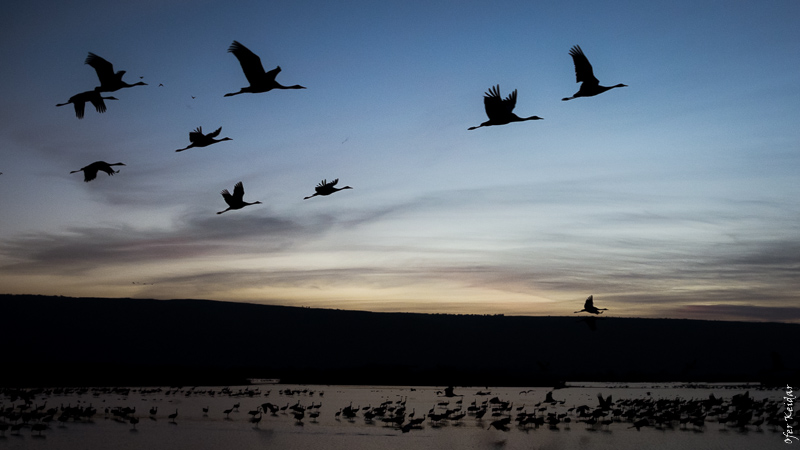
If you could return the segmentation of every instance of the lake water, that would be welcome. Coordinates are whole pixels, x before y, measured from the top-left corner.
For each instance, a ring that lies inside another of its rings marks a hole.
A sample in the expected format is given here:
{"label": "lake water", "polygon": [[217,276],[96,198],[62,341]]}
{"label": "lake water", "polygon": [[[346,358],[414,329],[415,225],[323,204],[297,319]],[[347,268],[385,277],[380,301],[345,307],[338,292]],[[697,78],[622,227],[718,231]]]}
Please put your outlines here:
{"label": "lake water", "polygon": [[[554,404],[544,403],[550,388],[530,388],[454,387],[452,397],[447,397],[445,387],[404,387],[280,385],[211,387],[99,389],[40,392],[25,410],[56,408],[60,410],[41,432],[32,430],[35,419],[16,431],[6,430],[0,440],[0,449],[104,450],[109,449],[291,449],[295,450],[444,449],[760,449],[786,447],[781,428],[769,425],[770,415],[778,416],[778,410],[768,409],[783,405],[784,389],[761,390],[757,385],[702,385],[695,387],[673,384],[568,383],[568,387],[551,392]],[[645,405],[657,405],[659,400],[671,400],[676,404],[709,399],[710,393],[723,401],[721,407],[729,404],[734,395],[746,393],[750,404],[762,405],[744,427],[720,422],[713,412],[701,427],[676,421],[633,428],[633,412],[629,420],[620,415],[608,425],[586,423],[578,416],[581,404],[589,414],[600,406],[598,395],[612,396],[613,407],[598,420],[615,418],[613,412],[635,410],[641,415]],[[405,406],[405,421],[428,416],[420,425],[405,431],[376,417],[370,421],[364,416],[382,405],[387,409],[382,418],[393,418],[394,411]],[[562,414],[556,426],[519,425],[515,419],[525,411],[532,417],[547,417],[547,413]],[[58,421],[62,408],[92,406],[98,411],[89,419]],[[253,424],[250,413],[266,402],[285,410],[255,415],[261,422]],[[6,396],[0,399],[4,411],[17,411],[24,401]],[[511,419],[506,431],[491,427],[491,423],[506,416]],[[291,414],[293,404],[306,409],[300,422]],[[135,409],[123,419],[112,412],[124,408]],[[474,412],[486,404],[488,412],[479,420]],[[354,418],[344,418],[343,409],[359,410]],[[429,415],[444,415],[450,410],[448,417],[433,423]],[[22,423],[21,418],[13,422],[6,413],[4,423]],[[751,424],[760,417],[765,417],[761,426]],[[128,417],[139,419],[134,429]],[[467,413],[459,420],[453,419],[460,413]],[[168,416],[177,411],[173,422]],[[157,408],[156,414],[150,415],[151,408]]]}

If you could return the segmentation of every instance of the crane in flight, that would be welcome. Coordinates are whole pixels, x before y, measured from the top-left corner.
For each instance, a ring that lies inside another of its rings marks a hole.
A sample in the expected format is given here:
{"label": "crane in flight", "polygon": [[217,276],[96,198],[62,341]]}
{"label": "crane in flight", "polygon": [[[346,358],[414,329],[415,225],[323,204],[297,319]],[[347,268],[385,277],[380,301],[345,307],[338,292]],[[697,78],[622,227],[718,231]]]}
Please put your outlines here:
{"label": "crane in flight", "polygon": [[603,311],[609,310],[606,308],[598,308],[593,305],[593,295],[590,295],[586,300],[583,309],[579,311],[575,311],[574,313],[587,312],[593,314],[602,314],[602,310]]}
{"label": "crane in flight", "polygon": [[266,73],[264,69],[259,56],[254,53],[235,39],[227,51],[233,54],[238,59],[242,69],[250,85],[242,88],[239,92],[227,93],[225,97],[233,96],[244,93],[260,93],[269,91],[273,89],[305,89],[305,87],[298,85],[288,86],[284,86],[278,83],[275,79],[281,69],[280,65]]}
{"label": "crane in flight", "polygon": [[84,171],[84,182],[88,182],[95,179],[98,171],[102,171],[106,173],[110,176],[114,175],[115,173],[119,173],[119,170],[115,171],[112,168],[112,166],[122,166],[126,165],[121,162],[110,164],[104,161],[97,161],[78,170],[72,171],[71,170],[70,174],[79,172]]}
{"label": "crane in flight", "polygon": [[133,84],[129,84],[121,79],[127,71],[120,71],[114,72],[112,63],[93,53],[89,52],[87,57],[85,63],[95,69],[101,85],[95,88],[95,91],[102,92],[113,92],[122,88],[126,88],[148,84],[140,81]]}
{"label": "crane in flight", "polygon": [[500,97],[499,85],[492,87],[485,93],[484,100],[485,110],[489,120],[480,124],[480,125],[468,128],[468,130],[473,130],[484,126],[503,125],[513,122],[517,122],[531,120],[543,120],[538,116],[533,116],[525,118],[521,118],[512,112],[515,107],[517,99],[517,89],[504,99]]}
{"label": "crane in flight", "polygon": [[576,82],[582,83],[578,92],[571,97],[562,98],[562,102],[580,97],[588,97],[600,94],[614,88],[623,87],[628,87],[624,84],[619,84],[612,86],[603,86],[599,85],[599,80],[594,76],[592,66],[583,52],[579,45],[575,45],[570,50],[569,54],[572,56],[575,68],[576,78]]}
{"label": "crane in flight", "polygon": [[189,133],[190,145],[184,148],[175,150],[177,153],[195,147],[205,147],[220,142],[233,139],[226,137],[219,139],[214,139],[221,133],[221,127],[214,131],[207,134],[203,134],[202,127],[198,127],[197,129]]}
{"label": "crane in flight", "polygon": [[261,202],[257,201],[252,203],[244,202],[243,200],[244,192],[243,183],[240,181],[235,185],[233,195],[226,189],[222,190],[221,193],[225,201],[229,206],[227,209],[216,213],[221,214],[227,211],[241,209],[248,205],[261,204]]}
{"label": "crane in flight", "polygon": [[84,117],[85,103],[90,102],[95,108],[98,113],[104,113],[106,110],[106,106],[103,100],[119,100],[115,97],[111,96],[107,97],[103,97],[99,91],[87,91],[72,96],[67,102],[55,105],[58,107],[67,105],[71,103],[74,105],[75,113],[77,118],[81,119]]}
{"label": "crane in flight", "polygon": [[323,179],[315,188],[315,193],[310,196],[304,197],[304,199],[308,199],[317,196],[317,195],[326,196],[345,189],[354,189],[349,186],[345,186],[341,188],[335,188],[335,185],[339,182],[338,178],[330,182]]}

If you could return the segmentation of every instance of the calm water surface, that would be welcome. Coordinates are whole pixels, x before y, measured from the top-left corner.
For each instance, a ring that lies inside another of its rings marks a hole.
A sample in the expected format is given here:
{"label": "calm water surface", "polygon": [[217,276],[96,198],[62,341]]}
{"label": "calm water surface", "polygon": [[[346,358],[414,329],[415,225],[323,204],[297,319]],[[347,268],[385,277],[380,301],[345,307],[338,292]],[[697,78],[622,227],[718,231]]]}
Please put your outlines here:
{"label": "calm water surface", "polygon": [[[68,450],[123,449],[174,449],[178,450],[235,449],[351,450],[436,449],[738,449],[788,448],[779,429],[767,424],[769,416],[760,427],[749,425],[744,428],[719,423],[716,419],[708,418],[702,428],[678,423],[643,427],[639,432],[624,420],[590,426],[580,420],[573,408],[586,404],[592,411],[599,406],[598,393],[613,400],[708,399],[710,394],[728,401],[736,394],[747,393],[755,402],[765,399],[782,404],[783,390],[762,390],[755,386],[705,385],[693,388],[675,384],[632,384],[572,383],[566,388],[553,391],[554,404],[543,403],[550,388],[528,388],[454,387],[454,397],[446,397],[444,387],[393,387],[300,385],[231,386],[224,394],[221,387],[133,388],[124,396],[124,390],[93,389],[37,396],[31,404],[32,408],[45,404],[43,409],[90,405],[98,411],[90,420],[65,422],[51,421],[40,436],[29,427],[6,431],[0,439],[0,449],[51,449]],[[469,413],[459,420],[446,419],[436,423],[426,420],[418,427],[406,432],[375,417],[371,422],[365,419],[366,412],[383,404],[388,408],[399,408],[404,401],[406,417],[445,413],[447,409],[467,412],[471,405],[497,405],[488,401],[492,398],[509,404],[505,413],[491,418],[491,408],[481,420]],[[568,415],[557,426],[521,427],[513,420],[520,412],[545,416],[549,412]],[[266,402],[286,409],[273,415],[264,412],[258,424],[250,423],[250,413]],[[135,427],[111,413],[116,408],[136,408],[130,415],[140,420]],[[513,418],[506,432],[489,427],[492,422],[505,416]],[[295,420],[290,409],[293,405],[306,407],[302,421]],[[348,407],[359,409],[355,419],[343,418],[340,411]],[[0,397],[3,409],[24,403]],[[168,416],[177,411],[178,415],[172,424]],[[310,412],[319,412],[319,418],[309,418]],[[148,413],[152,407],[158,408],[155,416]]]}

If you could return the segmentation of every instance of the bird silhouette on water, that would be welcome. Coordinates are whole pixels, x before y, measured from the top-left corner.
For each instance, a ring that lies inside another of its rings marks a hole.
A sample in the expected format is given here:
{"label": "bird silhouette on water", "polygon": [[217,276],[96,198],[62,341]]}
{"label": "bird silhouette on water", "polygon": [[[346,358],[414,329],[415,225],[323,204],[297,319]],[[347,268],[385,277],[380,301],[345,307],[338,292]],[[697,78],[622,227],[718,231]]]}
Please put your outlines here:
{"label": "bird silhouette on water", "polygon": [[221,127],[213,132],[207,134],[203,134],[202,127],[198,127],[195,131],[189,133],[189,139],[191,143],[190,145],[184,148],[175,150],[177,153],[195,147],[205,147],[212,144],[233,139],[226,137],[219,139],[214,139],[221,133]]}
{"label": "bird silhouette on water", "polygon": [[592,66],[583,52],[580,46],[576,45],[570,49],[569,54],[572,56],[575,68],[576,78],[576,82],[582,83],[578,92],[571,97],[562,98],[562,102],[580,97],[588,97],[600,94],[614,88],[623,87],[628,87],[624,84],[619,84],[612,86],[603,86],[599,85],[599,80],[594,76]]}
{"label": "bird silhouette on water", "polygon": [[67,105],[71,103],[74,105],[75,113],[77,118],[81,119],[84,117],[85,103],[90,102],[95,108],[98,113],[104,113],[106,110],[106,106],[103,100],[119,100],[114,96],[103,97],[99,91],[87,91],[72,96],[67,102],[55,105],[58,107]]}
{"label": "bird silhouette on water", "polygon": [[322,196],[326,196],[345,189],[354,189],[349,186],[345,186],[341,188],[337,188],[333,187],[339,182],[338,178],[328,183],[324,178],[315,188],[315,193],[310,196],[304,197],[304,199],[308,199],[319,195]]}
{"label": "bird silhouette on water", "polygon": [[602,314],[602,310],[603,311],[609,310],[606,308],[596,308],[593,304],[593,295],[590,295],[586,300],[583,309],[579,311],[575,311],[574,313],[587,312],[593,314]]}
{"label": "bird silhouette on water", "polygon": [[84,171],[84,182],[88,182],[95,179],[98,171],[102,171],[106,173],[110,176],[114,175],[115,173],[119,173],[119,170],[116,171],[112,169],[112,166],[122,166],[126,165],[120,162],[111,164],[104,161],[97,161],[78,170],[72,171],[71,170],[70,174],[79,172]]}
{"label": "bird silhouette on water", "polygon": [[505,417],[494,421],[490,423],[489,427],[486,429],[490,429],[493,427],[498,430],[501,431],[509,431],[508,425],[509,425],[511,421],[511,417]]}
{"label": "bird silhouette on water", "polygon": [[259,57],[239,42],[234,40],[228,51],[233,54],[239,61],[243,71],[250,85],[242,88],[239,92],[227,93],[225,97],[232,96],[244,93],[260,93],[269,91],[273,89],[305,89],[305,87],[298,85],[288,86],[284,86],[278,83],[275,79],[278,74],[281,70],[280,65],[266,73]]}
{"label": "bird silhouette on water", "polygon": [[257,201],[252,203],[244,202],[243,200],[244,192],[243,183],[240,181],[235,185],[233,195],[226,189],[222,190],[221,193],[225,201],[229,206],[227,209],[216,213],[221,214],[227,211],[232,210],[240,209],[248,205],[261,204],[261,202]]}
{"label": "bird silhouette on water", "polygon": [[468,130],[473,130],[484,126],[503,125],[513,122],[518,122],[532,120],[543,120],[543,118],[536,116],[522,118],[513,113],[517,99],[517,90],[515,90],[503,100],[500,95],[499,85],[494,86],[485,93],[484,100],[485,110],[489,120],[480,124],[481,125],[468,128]]}
{"label": "bird silhouette on water", "polygon": [[87,64],[94,68],[100,81],[101,85],[95,88],[95,91],[102,92],[113,92],[123,88],[127,88],[136,86],[147,85],[146,83],[140,81],[133,84],[129,84],[121,79],[127,71],[122,71],[114,72],[112,63],[93,53],[89,52],[85,62]]}

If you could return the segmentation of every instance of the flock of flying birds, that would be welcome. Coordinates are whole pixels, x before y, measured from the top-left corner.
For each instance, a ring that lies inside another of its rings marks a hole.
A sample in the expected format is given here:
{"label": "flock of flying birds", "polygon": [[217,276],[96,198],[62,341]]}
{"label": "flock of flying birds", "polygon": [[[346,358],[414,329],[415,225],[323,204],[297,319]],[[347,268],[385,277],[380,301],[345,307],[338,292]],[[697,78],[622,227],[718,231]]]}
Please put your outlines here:
{"label": "flock of flying birds", "polygon": [[[122,79],[126,71],[114,71],[112,63],[97,55],[90,52],[84,62],[96,70],[101,85],[91,90],[74,95],[66,102],[55,105],[61,107],[73,103],[76,116],[81,120],[84,116],[86,102],[91,103],[99,114],[106,111],[105,100],[119,100],[115,97],[101,95],[104,93],[147,84],[141,81],[130,85]],[[306,89],[301,85],[283,86],[275,80],[281,70],[280,66],[266,72],[258,56],[235,39],[228,50],[238,59],[249,85],[236,92],[226,93],[225,98],[245,93],[261,93],[276,89]],[[540,116],[520,117],[513,112],[516,105],[517,91],[515,90],[504,99],[500,95],[499,85],[490,88],[484,97],[485,110],[489,120],[467,130],[473,130],[484,126],[503,125],[511,123],[532,120],[542,120]],[[581,97],[594,96],[614,88],[623,87],[628,85],[601,86],[593,73],[593,68],[580,47],[576,45],[569,51],[574,63],[577,83],[581,83],[579,90],[573,96],[562,98],[565,101]],[[190,145],[175,152],[181,152],[191,148],[204,147],[231,139],[227,137],[217,139],[221,131],[221,127],[210,133],[204,134],[201,126],[189,133]],[[216,214],[219,214],[262,202],[244,202],[244,186],[241,181],[235,185],[233,195],[226,189],[220,192],[229,208]],[[97,161],[71,173],[83,172],[85,183],[95,179],[99,170],[111,175],[120,172],[111,166],[125,166],[120,162],[111,164],[104,161]],[[303,199],[307,199],[317,196],[325,196],[353,187],[347,186],[337,189],[338,178],[329,182],[323,179],[315,188],[315,193]]]}
{"label": "flock of flying birds", "polygon": [[[130,84],[122,80],[125,71],[114,72],[113,65],[102,57],[90,52],[84,63],[94,68],[101,84],[92,90],[73,95],[67,102],[55,105],[62,106],[73,104],[76,116],[80,119],[84,117],[85,106],[87,102],[92,104],[98,113],[106,112],[105,100],[119,100],[112,96],[103,96],[104,93],[147,84],[142,81]],[[275,80],[281,70],[280,66],[266,72],[258,56],[235,39],[227,51],[238,59],[249,85],[236,92],[226,93],[225,98],[245,93],[263,93],[275,89],[306,89],[301,85],[283,86]],[[488,120],[467,130],[473,130],[481,127],[500,125],[531,120],[542,120],[540,116],[520,117],[513,112],[516,105],[517,91],[512,91],[504,100],[500,94],[499,84],[490,88],[484,97],[484,106]],[[573,60],[577,83],[581,83],[579,90],[572,96],[561,99],[565,101],[581,97],[591,97],[615,88],[628,86],[622,83],[612,86],[602,86],[594,75],[592,66],[580,47],[576,45],[571,48],[569,53]],[[189,133],[190,144],[186,147],[175,151],[180,152],[193,148],[204,147],[232,139],[228,137],[217,139],[221,132],[221,127],[210,133],[203,133],[201,126]],[[234,187],[232,194],[226,188],[220,193],[229,207],[218,214],[261,203],[260,201],[244,202],[244,184],[240,181]],[[112,166],[125,166],[120,162],[111,164],[104,161],[97,161],[71,173],[83,172],[85,183],[95,179],[99,170],[111,175],[120,172]],[[315,193],[303,199],[307,199],[317,196],[326,196],[352,187],[346,186],[337,189],[338,178],[329,182],[324,179],[315,188]],[[593,297],[590,295],[581,311],[599,315],[606,309],[599,309],[593,306]]]}
{"label": "flock of flying birds", "polygon": [[[91,103],[99,114],[107,110],[104,100],[119,100],[112,96],[102,96],[106,92],[114,92],[118,90],[147,84],[141,81],[130,85],[122,79],[126,71],[114,71],[112,63],[97,55],[90,52],[84,63],[94,68],[101,84],[92,90],[73,95],[67,102],[55,105],[61,107],[73,103],[76,116],[81,120],[84,116],[86,103]],[[265,71],[259,57],[238,41],[234,41],[228,50],[238,59],[249,85],[236,92],[224,94],[228,97],[244,93],[261,93],[276,89],[306,89],[301,85],[285,86],[276,81],[276,77],[281,70],[280,65],[269,71]],[[191,148],[204,147],[231,139],[227,137],[217,139],[221,131],[221,127],[213,132],[204,134],[201,126],[189,133],[190,146],[175,151],[180,152]],[[240,209],[246,206],[262,203],[258,201],[245,203],[243,183],[241,181],[236,184],[232,194],[226,189],[220,192],[228,207],[216,214],[221,214],[227,211]],[[99,171],[112,175],[120,172],[112,166],[124,166],[124,163],[108,163],[104,161],[97,161],[71,173],[84,172],[84,182],[94,181]],[[353,189],[349,186],[337,188],[338,178],[331,181],[323,180],[315,188],[315,193],[303,199],[319,196],[326,196],[345,189]]]}

